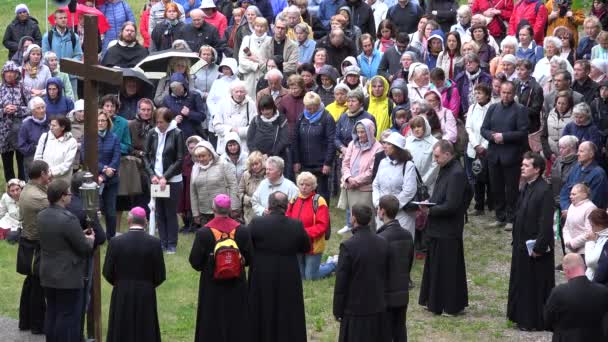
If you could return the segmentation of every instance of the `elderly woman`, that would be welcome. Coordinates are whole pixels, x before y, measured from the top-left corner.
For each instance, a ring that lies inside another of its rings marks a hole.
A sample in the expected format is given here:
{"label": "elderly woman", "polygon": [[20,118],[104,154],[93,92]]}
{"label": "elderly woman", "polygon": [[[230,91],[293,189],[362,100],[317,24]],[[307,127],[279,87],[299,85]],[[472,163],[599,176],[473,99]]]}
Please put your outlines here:
{"label": "elderly woman", "polygon": [[367,104],[367,112],[375,118],[375,122],[377,126],[376,132],[376,136],[379,137],[380,133],[392,126],[391,117],[392,106],[394,105],[388,96],[390,88],[388,81],[383,77],[379,75],[375,75],[368,83],[368,94],[370,94]]}
{"label": "elderly woman", "polygon": [[168,185],[170,194],[168,198],[156,198],[155,203],[156,222],[163,250],[169,254],[175,254],[177,245],[178,225],[176,213],[178,201],[182,190],[182,164],[185,152],[184,139],[181,131],[174,120],[172,112],[167,108],[158,108],[155,115],[156,128],[150,132],[146,139],[144,160],[146,171],[152,184],[159,185],[162,192]]}
{"label": "elderly woman", "polygon": [[255,31],[254,27],[254,23],[257,18],[262,16],[262,14],[258,7],[253,5],[248,5],[245,11],[245,16],[241,20],[239,27],[236,32],[234,40],[233,57],[238,60],[241,47],[243,41],[245,36],[251,35]]}
{"label": "elderly woman", "polygon": [[409,71],[408,80],[408,94],[410,102],[412,102],[415,100],[424,98],[424,94],[429,90],[430,84],[430,75],[429,68],[425,64],[419,63],[413,63],[410,67]]}
{"label": "elderly woman", "polygon": [[294,199],[298,196],[299,190],[295,184],[288,179],[284,177],[284,171],[285,165],[282,159],[276,156],[271,156],[266,160],[265,167],[265,179],[261,182],[251,198],[252,208],[255,216],[262,216],[268,214],[268,201],[269,195],[277,191],[284,192],[290,201]]}
{"label": "elderly woman", "polygon": [[[242,140],[246,139],[249,125],[251,121],[257,114],[257,109],[254,101],[249,96],[247,92],[247,87],[245,83],[241,81],[235,81],[229,85],[230,95],[225,97],[225,100],[220,103],[217,110],[217,114],[213,119],[213,128],[218,137],[217,151],[224,151],[227,140],[228,133],[233,132],[237,133]],[[247,145],[243,144],[244,151],[248,153]]]}
{"label": "elderly woman", "polygon": [[442,69],[448,77],[450,79],[454,79],[456,75],[455,70],[455,66],[462,61],[461,46],[461,35],[457,32],[451,32],[446,35],[445,49],[438,54],[437,60],[436,67]]}
{"label": "elderly woman", "polygon": [[62,81],[63,87],[63,95],[75,101],[75,96],[70,80],[69,75],[65,73],[60,71],[59,60],[55,52],[51,51],[48,51],[44,53],[43,63],[49,68],[52,77],[57,78]]}
{"label": "elderly woman", "polygon": [[4,193],[0,199],[0,241],[9,238],[9,234],[16,234],[21,227],[21,222],[22,218],[18,203],[22,189],[25,185],[25,183],[18,179],[10,179],[6,185],[6,193]]}
{"label": "elderly woman", "polygon": [[327,65],[327,50],[324,48],[316,48],[313,54],[312,59],[313,67],[314,65],[317,74],[320,71],[323,66]]}
{"label": "elderly woman", "polygon": [[170,79],[170,91],[165,97],[163,101],[164,106],[171,110],[173,116],[184,136],[187,137],[194,135],[204,135],[202,124],[205,120],[206,116],[205,104],[199,94],[191,89],[187,77],[180,73],[174,73]]}
{"label": "elderly woman", "polygon": [[608,80],[608,61],[600,59],[592,59],[591,62],[591,71],[589,76],[594,82],[599,83],[604,82],[602,81]]}
{"label": "elderly woman", "polygon": [[[561,40],[558,38],[553,36],[549,36],[544,39],[544,57],[537,62],[532,76],[542,85],[552,76],[551,69],[551,64],[555,62],[559,67],[572,73],[573,69],[568,61],[559,57],[562,44]],[[564,62],[566,67],[563,68]]]}
{"label": "elderly woman", "polygon": [[605,245],[608,240],[608,213],[602,209],[595,209],[589,214],[588,218],[592,228],[592,232],[588,233],[584,251],[586,266],[587,266],[586,275],[589,280],[606,284],[608,283],[608,274],[600,273],[598,276],[596,273],[601,265],[603,270],[608,269],[606,266],[608,259],[605,255]]}
{"label": "elderly woman", "polygon": [[231,199],[231,208],[234,213],[241,209],[240,202],[237,197],[238,191],[238,184],[236,178],[236,173],[234,165],[226,162],[216,153],[212,145],[207,141],[202,141],[195,147],[194,151],[195,165],[193,166],[190,187],[190,195],[191,199],[192,213],[195,223],[200,226],[204,225],[213,218],[213,210],[212,205],[214,197],[220,194],[228,194]]}
{"label": "elderly woman", "polygon": [[425,92],[424,98],[435,112],[438,116],[443,134],[442,135],[443,139],[447,140],[453,143],[456,143],[457,135],[456,120],[453,113],[448,109],[442,106],[442,99],[440,93],[436,89],[432,89]]}
{"label": "elderly woman", "polygon": [[[400,209],[396,217],[401,227],[407,230],[415,237],[415,210],[407,211],[403,208],[413,199],[417,190],[417,171],[411,155],[405,148],[406,139],[398,133],[394,132],[383,142],[387,145],[386,150],[387,157],[380,162],[378,172],[372,184],[372,198],[374,207],[378,207],[379,199],[385,195],[394,195],[399,199]],[[380,226],[380,222],[376,222]]]}
{"label": "elderly woman", "polygon": [[78,143],[75,138],[71,135],[71,123],[69,119],[65,117],[55,117],[50,120],[49,131],[41,135],[38,142],[33,160],[44,160],[49,166],[49,170],[54,180],[62,180],[69,184],[71,180],[74,159],[78,148]]}
{"label": "elderly woman", "polygon": [[500,45],[501,50],[501,54],[495,57],[491,60],[489,64],[490,68],[490,74],[493,76],[502,71],[503,70],[502,65],[502,60],[503,56],[510,55],[515,55],[517,49],[518,43],[516,38],[512,36],[506,36],[502,41]]}
{"label": "elderly woman", "polygon": [[163,21],[155,25],[154,29],[151,33],[151,37],[152,43],[149,48],[150,52],[167,50],[171,48],[172,44],[181,33],[180,32],[185,25],[180,19],[182,14],[177,4],[178,3],[170,2],[165,5],[164,17]]}
{"label": "elderly woman", "polygon": [[588,234],[592,232],[591,224],[589,221],[589,216],[592,211],[597,208],[589,198],[590,194],[590,188],[581,182],[573,186],[570,192],[570,199],[571,203],[568,209],[568,214],[563,229],[563,238],[567,253],[571,253],[584,254],[584,247],[586,240]]}
{"label": "elderly woman", "polygon": [[238,196],[242,205],[244,222],[247,224],[252,220],[255,215],[252,206],[252,196],[265,176],[265,168],[266,158],[260,151],[252,151],[249,156],[246,163],[246,168],[239,183]]}
{"label": "elderly woman", "polygon": [[525,25],[520,28],[518,32],[518,36],[519,44],[516,51],[516,57],[520,59],[526,59],[530,60],[534,65],[543,58],[543,49],[541,46],[537,46],[536,42],[534,40],[534,32],[531,26]]}
{"label": "elderly woman", "polygon": [[236,132],[230,132],[226,137],[225,151],[220,157],[226,162],[232,164],[235,168],[235,174],[237,182],[239,182],[244,171],[247,157],[248,153],[245,152],[239,136]]}
{"label": "elderly woman", "polygon": [[334,143],[336,131],[336,125],[330,114],[323,108],[319,95],[313,92],[308,92],[304,97],[304,109],[303,113],[296,124],[295,133],[295,137],[293,141],[293,169],[296,174],[302,171],[308,171],[315,175],[318,186],[317,191],[322,196],[329,202],[330,197],[329,180],[329,176],[335,156],[336,147]]}
{"label": "elderly woman", "polygon": [[401,56],[400,60],[401,68],[396,73],[392,75],[392,84],[397,80],[401,79],[407,81],[409,78],[409,72],[412,64],[417,62],[417,58],[415,53],[411,51],[405,51]]}
{"label": "elderly woman", "polygon": [[[282,98],[278,105],[279,112],[285,116],[288,122],[289,134],[290,142],[295,138],[295,129],[298,118],[303,113],[304,107],[303,99],[306,92],[303,78],[299,75],[291,75],[288,79],[287,83],[289,91],[289,93]],[[292,164],[288,157],[286,161],[289,168],[292,168]],[[287,170],[287,174],[291,176],[291,170]]]}
{"label": "elderly woman", "polygon": [[562,131],[562,135],[573,135],[577,137],[580,142],[587,141],[593,142],[597,149],[601,147],[604,140],[596,125],[591,121],[591,111],[589,106],[585,103],[579,103],[572,108],[572,115],[574,120],[566,125]]}
{"label": "elderly woman", "polygon": [[204,63],[204,65],[192,75],[193,83],[193,87],[200,93],[203,100],[207,100],[208,95],[215,80],[220,76],[219,67],[216,63],[218,60],[218,52],[212,47],[208,45],[203,45],[199,50],[199,56]]}
{"label": "elderly woman", "polygon": [[562,132],[565,126],[573,120],[572,116],[573,100],[571,91],[559,91],[556,96],[554,108],[551,111],[546,117],[541,136],[541,141],[543,148],[543,154],[547,160],[555,160],[559,154],[560,156],[558,142],[562,136]]}
{"label": "elderly woman", "polygon": [[23,161],[26,175],[28,174],[41,135],[48,131],[48,119],[46,115],[46,105],[43,99],[39,97],[33,97],[29,102],[28,107],[31,113],[23,122],[19,130],[18,139],[18,150],[23,156]]}
{"label": "elderly woman", "polygon": [[465,70],[458,75],[455,80],[461,99],[461,113],[466,113],[470,107],[475,103],[475,98],[474,89],[477,84],[482,83],[489,85],[491,85],[492,80],[490,75],[481,68],[481,63],[479,58],[476,54],[468,53],[464,57]]}
{"label": "elderly woman", "polygon": [[314,51],[316,47],[316,43],[313,39],[309,38],[310,32],[310,28],[305,22],[301,22],[294,27],[294,31],[295,35],[299,48],[298,64],[311,63]]}
{"label": "elderly woman", "polygon": [[[485,84],[477,84],[474,90],[476,99],[476,103],[470,107],[466,117],[466,122],[465,126],[469,139],[466,151],[465,162],[465,169],[469,182],[474,188],[475,206],[473,216],[483,215],[486,202],[489,210],[493,209],[493,200],[489,185],[488,164],[486,156],[487,150],[489,143],[481,134],[481,127],[491,103],[491,90],[489,86]],[[478,173],[473,171],[473,165],[476,161],[481,167]]]}
{"label": "elderly woman", "polygon": [[24,54],[24,58],[22,68],[23,84],[26,89],[29,89],[32,96],[42,96],[46,94],[46,86],[48,79],[52,77],[49,68],[42,63],[42,51],[41,47],[35,44],[29,45]]}
{"label": "elderly woman", "polygon": [[323,196],[316,193],[317,179],[311,172],[303,172],[297,176],[297,184],[299,191],[298,197],[294,201],[290,203],[286,212],[286,216],[301,221],[311,242],[311,250],[306,254],[297,255],[302,279],[307,280],[316,280],[322,277],[319,271],[322,256],[325,249],[325,233],[330,227],[330,221],[328,204]]}
{"label": "elderly woman", "polygon": [[337,70],[333,66],[327,65],[321,68],[316,75],[316,83],[317,87],[315,91],[321,98],[323,105],[327,106],[335,100],[334,90],[337,83],[338,75]]}
{"label": "elderly woman", "polygon": [[375,126],[375,120],[373,116],[364,110],[364,96],[362,92],[354,90],[356,91],[349,91],[347,95],[347,110],[342,114],[337,122],[336,126],[335,143],[336,147],[341,154],[344,155],[349,144],[353,138],[352,132],[356,122],[366,118],[372,120]]}
{"label": "elderly woman", "polygon": [[264,64],[263,55],[261,47],[263,44],[268,42],[273,39],[267,34],[268,30],[268,23],[266,19],[258,16],[253,24],[254,32],[243,39],[238,56],[239,66],[239,73],[246,85],[247,93],[255,97],[256,91],[256,86],[258,82],[264,75]]}
{"label": "elderly woman", "polygon": [[259,115],[253,118],[250,123],[247,133],[247,143],[250,151],[258,151],[268,156],[276,155],[284,158],[286,155],[286,150],[289,143],[288,127],[287,120],[284,115],[280,114],[277,109],[275,102],[271,95],[263,95],[258,102],[258,111]]}
{"label": "elderly woman", "polygon": [[[558,143],[559,149],[559,154],[552,164],[551,173],[550,177],[552,190],[554,197],[555,208],[560,211],[560,192],[563,185],[565,184],[572,169],[577,163],[578,137],[566,135],[560,138]],[[565,246],[563,243],[563,239],[561,239],[563,251],[565,255]]]}
{"label": "elderly woman", "polygon": [[169,95],[170,87],[170,83],[171,76],[175,73],[179,73],[188,79],[188,84],[191,84],[190,77],[190,71],[191,63],[189,59],[180,57],[172,57],[167,65],[167,71],[165,76],[160,79],[156,88],[154,99],[154,103],[158,106],[163,106],[163,102],[165,97]]}
{"label": "elderly woman", "polygon": [[517,67],[517,59],[514,55],[508,54],[509,55],[504,55],[501,60],[501,72],[508,81],[513,81],[517,80],[516,65]]}

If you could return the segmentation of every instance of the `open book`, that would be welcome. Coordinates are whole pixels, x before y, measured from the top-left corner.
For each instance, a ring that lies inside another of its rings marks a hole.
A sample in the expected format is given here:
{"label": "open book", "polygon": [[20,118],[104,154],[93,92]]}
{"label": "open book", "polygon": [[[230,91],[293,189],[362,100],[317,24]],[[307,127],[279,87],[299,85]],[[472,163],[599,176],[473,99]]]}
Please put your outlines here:
{"label": "open book", "polygon": [[[528,240],[526,241],[526,245],[529,256],[532,256],[533,250],[535,246],[536,242],[535,238],[534,240]],[[548,246],[546,252],[549,252],[550,250],[550,246]]]}

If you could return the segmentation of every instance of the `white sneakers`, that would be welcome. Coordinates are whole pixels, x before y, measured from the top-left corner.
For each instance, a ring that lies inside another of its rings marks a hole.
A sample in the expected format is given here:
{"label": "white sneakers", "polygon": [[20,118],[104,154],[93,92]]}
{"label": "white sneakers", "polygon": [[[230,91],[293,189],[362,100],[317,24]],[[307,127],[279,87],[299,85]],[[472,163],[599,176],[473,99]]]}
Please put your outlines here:
{"label": "white sneakers", "polygon": [[339,230],[338,231],[337,233],[341,235],[343,235],[349,233],[352,229],[347,226],[345,226]]}

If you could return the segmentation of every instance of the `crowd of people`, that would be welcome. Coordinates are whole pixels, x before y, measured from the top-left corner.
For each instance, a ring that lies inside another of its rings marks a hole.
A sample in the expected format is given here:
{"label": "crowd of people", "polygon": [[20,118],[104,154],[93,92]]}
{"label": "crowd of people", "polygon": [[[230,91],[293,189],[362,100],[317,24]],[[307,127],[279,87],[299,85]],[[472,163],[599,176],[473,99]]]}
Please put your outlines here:
{"label": "crowd of people", "polygon": [[[512,254],[507,316],[521,330],[549,330],[569,341],[604,341],[608,332],[601,329],[601,311],[562,303],[563,292],[600,303],[608,301],[604,286],[608,286],[608,176],[608,5],[605,0],[594,0],[589,12],[568,0],[471,1],[461,6],[454,0],[423,2],[415,0],[289,0],[150,0],[137,20],[127,0],[79,1],[83,6],[96,7],[110,25],[100,36],[99,64],[131,70],[118,89],[101,89],[98,105],[97,129],[98,170],[90,170],[99,186],[103,224],[86,217],[78,190],[84,179],[84,105],[81,80],[60,70],[60,60],[83,58],[84,21],[68,26],[69,11],[59,8],[52,13],[53,24],[45,34],[25,4],[16,5],[15,18],[6,28],[3,43],[9,52],[0,83],[0,150],[7,190],[0,200],[0,237],[19,242],[17,272],[26,275],[21,298],[19,327],[57,341],[77,340],[90,287],[91,251],[109,239],[103,275],[113,286],[108,341],[161,340],[157,314],[142,308],[142,303],[155,303],[155,288],[165,280],[164,255],[177,253],[179,234],[196,233],[189,263],[201,272],[196,341],[306,341],[302,282],[336,275],[333,314],[340,323],[340,341],[405,341],[409,290],[417,284],[409,275],[414,259],[425,259],[418,303],[434,314],[459,315],[469,305],[463,241],[464,222],[472,216],[494,216],[487,228],[512,232]],[[346,212],[339,255],[324,256],[331,235],[330,202]],[[162,52],[174,53],[160,81],[140,77],[139,63]],[[555,268],[565,271],[570,289],[555,285]],[[142,234],[153,217],[159,239]],[[554,265],[556,247],[566,256],[562,265]],[[137,324],[129,319],[145,310]],[[146,288],[134,294],[133,284]],[[152,194],[153,187],[169,196]],[[127,211],[127,226],[120,220]]]}

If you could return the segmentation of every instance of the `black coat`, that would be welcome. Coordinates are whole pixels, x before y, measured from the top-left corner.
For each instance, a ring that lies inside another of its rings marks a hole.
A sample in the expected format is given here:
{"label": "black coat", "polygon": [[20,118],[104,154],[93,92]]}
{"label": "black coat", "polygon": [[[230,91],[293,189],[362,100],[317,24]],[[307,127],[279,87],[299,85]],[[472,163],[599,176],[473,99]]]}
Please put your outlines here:
{"label": "black coat", "polygon": [[154,29],[151,33],[151,38],[154,43],[155,51],[161,51],[166,50],[171,48],[173,43],[177,38],[180,32],[185,24],[178,20],[177,25],[171,25],[168,21],[164,21],[156,25]]}
{"label": "black coat", "polygon": [[[555,285],[553,220],[554,204],[551,187],[540,177],[530,184],[526,184],[519,198],[513,228],[512,255],[507,310],[507,317],[522,328],[542,330],[544,326],[543,321],[543,307],[552,289]],[[537,257],[528,256],[526,245],[526,240],[537,240],[533,251],[541,255]]]}
{"label": "black coat", "polygon": [[3,44],[6,49],[9,50],[8,60],[10,60],[14,54],[18,51],[21,38],[28,35],[34,39],[35,44],[41,46],[42,35],[39,26],[37,19],[30,17],[24,23],[15,18],[7,27],[3,39]]}
{"label": "black coat", "polygon": [[[213,253],[216,242],[213,234],[210,229],[203,227],[197,231],[189,259],[191,265],[195,270],[200,272],[199,289],[195,342],[211,341],[224,342],[250,341],[247,308],[247,283],[244,269],[239,278],[226,280],[216,280],[213,276],[214,266]],[[236,227],[235,240],[246,265],[251,261],[252,253],[249,232],[242,226]]]}
{"label": "black coat", "polygon": [[113,287],[108,322],[107,342],[140,341],[160,342],[161,338],[157,312],[156,287],[163,283],[166,277],[164,259],[160,241],[158,238],[148,235],[146,231],[133,229],[123,235],[115,237],[110,241],[103,266],[103,276]]}
{"label": "black coat", "polygon": [[352,16],[351,18],[352,24],[360,28],[362,33],[367,33],[374,37],[376,36],[376,28],[378,24],[375,21],[373,11],[371,7],[367,3],[362,0],[351,0],[346,2],[348,3],[351,10]]}
{"label": "black coat", "polygon": [[193,52],[198,52],[201,46],[205,45],[209,45],[215,48],[219,56],[222,56],[224,42],[220,38],[219,33],[216,27],[206,22],[204,22],[202,26],[197,29],[191,24],[184,25],[178,32],[175,37],[177,39],[182,39],[186,41]]}
{"label": "black coat", "polygon": [[80,226],[78,219],[66,209],[56,205],[52,205],[37,214],[40,239],[41,256],[40,261],[40,282],[43,287],[62,289],[74,289],[83,288],[86,262],[92,250],[92,243],[89,242]]}
{"label": "black coat", "polygon": [[407,307],[409,300],[409,281],[414,252],[414,242],[411,233],[401,227],[398,220],[393,220],[378,229],[377,234],[389,243],[388,258],[388,274],[385,293],[386,297],[387,307]]}
{"label": "black coat", "polygon": [[296,255],[306,253],[310,250],[310,240],[301,221],[289,218],[279,213],[272,213],[267,216],[254,218],[249,225],[249,229],[255,257],[249,269],[249,308],[251,327],[251,342],[301,342],[307,340],[303,293],[301,276]]}
{"label": "black coat", "polygon": [[545,329],[553,331],[553,342],[598,342],[608,340],[608,336],[604,335],[602,327],[602,319],[608,312],[608,288],[599,284],[595,284],[588,280],[586,276],[582,275],[554,288],[544,308]]}
{"label": "black coat", "polygon": [[[388,9],[386,19],[389,19],[396,27],[398,32],[404,32],[410,34],[414,33],[417,29],[417,25],[420,19],[424,12],[420,5],[410,2],[403,8],[397,3]],[[376,23],[377,26],[380,23]]]}
{"label": "black coat", "polygon": [[437,204],[429,208],[429,224],[426,233],[430,237],[450,239],[462,239],[464,224],[464,216],[469,202],[468,200],[471,196],[471,190],[466,181],[466,176],[463,168],[457,159],[454,158],[444,166],[440,168],[433,192],[429,202]]}
{"label": "black coat", "polygon": [[288,124],[287,120],[283,114],[280,114],[273,122],[266,122],[261,119],[260,115],[254,117],[250,123],[247,134],[247,145],[250,151],[258,151],[269,156],[279,156],[283,157],[285,150],[289,144],[289,137]]}
{"label": "black coat", "polygon": [[[443,32],[449,32],[452,25],[456,23],[456,14],[458,7],[458,1],[452,0],[430,0],[427,4],[425,9],[427,14],[432,15],[440,26]],[[436,10],[436,14],[431,13]]]}
{"label": "black coat", "polygon": [[331,166],[335,157],[336,147],[334,143],[336,128],[336,124],[332,116],[324,109],[323,112],[318,120],[312,123],[302,114],[297,121],[295,131],[296,136],[293,142],[293,153],[294,163],[301,163],[304,168],[309,169],[320,169],[323,165]]}
{"label": "black coat", "polygon": [[[533,78],[529,78],[527,87],[522,88],[520,80],[515,82],[516,95],[520,104],[526,108],[528,115],[528,119],[529,123],[528,128],[528,132],[531,133],[538,131],[541,125],[541,112],[543,109],[544,97],[542,88]],[[548,111],[545,116],[548,116]]]}
{"label": "black coat", "polygon": [[118,43],[117,44],[107,49],[107,50],[101,62],[101,64],[105,66],[112,67],[116,66],[124,68],[131,68],[135,67],[138,63],[148,56],[148,50],[138,43],[136,43],[134,47],[129,47],[123,46]]}
{"label": "black coat", "polygon": [[343,44],[339,47],[336,47],[330,43],[329,35],[327,35],[321,39],[317,43],[317,48],[323,48],[327,50],[327,55],[326,64],[333,66],[337,70],[341,70],[341,64],[347,56],[357,56],[356,46],[354,42],[350,39],[345,36]]}
{"label": "black coat", "polygon": [[593,122],[598,128],[604,139],[608,136],[608,99],[602,99],[598,97],[590,104],[592,115]]}
{"label": "black coat", "polygon": [[[163,177],[168,181],[173,177],[182,173],[182,166],[185,150],[185,146],[184,139],[181,132],[177,127],[165,133],[167,134],[162,155],[163,171]],[[150,131],[146,139],[144,161],[146,171],[150,177],[155,176],[154,166],[155,162],[159,135],[156,129]]]}
{"label": "black coat", "polygon": [[[489,141],[487,156],[489,162],[493,164],[500,164],[504,166],[518,165],[521,161],[522,156],[528,145],[527,141],[529,122],[527,112],[521,104],[514,102],[505,106],[502,102],[490,105],[481,128],[481,135]],[[492,133],[502,133],[503,137],[503,144],[497,144],[492,137]]]}
{"label": "black coat", "polygon": [[583,95],[584,101],[585,103],[589,104],[597,97],[599,97],[599,84],[595,82],[588,77],[581,85],[578,81],[573,81],[572,86],[572,90],[579,93]]}
{"label": "black coat", "polygon": [[92,228],[95,234],[95,237],[93,246],[94,250],[97,246],[104,244],[107,238],[105,232],[101,226],[97,215],[94,215],[92,224],[89,224],[86,219],[86,212],[85,212],[82,199],[76,194],[73,194],[70,202],[65,208],[75,216],[76,216],[80,223],[81,228],[85,230],[89,228]]}

